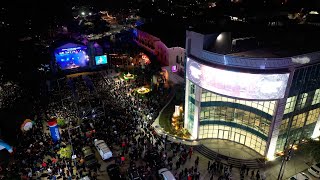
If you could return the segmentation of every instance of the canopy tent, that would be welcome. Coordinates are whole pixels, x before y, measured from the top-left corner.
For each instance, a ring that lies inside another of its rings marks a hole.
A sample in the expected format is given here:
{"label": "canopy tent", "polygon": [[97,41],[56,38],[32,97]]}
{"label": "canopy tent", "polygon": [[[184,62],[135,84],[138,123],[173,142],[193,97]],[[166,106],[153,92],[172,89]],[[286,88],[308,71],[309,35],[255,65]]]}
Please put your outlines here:
{"label": "canopy tent", "polygon": [[0,138],[0,150],[5,149],[10,153],[13,153],[13,149],[10,145],[6,143],[2,140]]}
{"label": "canopy tent", "polygon": [[29,119],[26,119],[23,123],[20,128],[22,131],[27,131],[31,129],[32,129],[33,125],[33,121]]}

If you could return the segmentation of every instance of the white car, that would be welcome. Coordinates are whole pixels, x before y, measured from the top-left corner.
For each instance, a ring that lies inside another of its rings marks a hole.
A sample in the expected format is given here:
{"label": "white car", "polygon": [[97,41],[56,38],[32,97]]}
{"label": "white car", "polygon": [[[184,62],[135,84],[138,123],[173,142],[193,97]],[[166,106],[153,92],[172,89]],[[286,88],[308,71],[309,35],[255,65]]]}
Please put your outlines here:
{"label": "white car", "polygon": [[320,163],[319,163],[312,165],[308,170],[308,172],[314,176],[319,178],[320,176]]}
{"label": "white car", "polygon": [[171,170],[170,172],[167,168],[163,168],[159,170],[158,169],[158,173],[159,175],[161,180],[176,180],[174,176],[171,172]]}
{"label": "white car", "polygon": [[288,179],[289,180],[312,180],[312,178],[308,175],[302,172],[301,172],[297,174]]}
{"label": "white car", "polygon": [[94,144],[102,159],[103,160],[104,160],[108,159],[112,157],[112,153],[108,146],[107,145],[103,140],[99,140],[95,139],[94,142]]}

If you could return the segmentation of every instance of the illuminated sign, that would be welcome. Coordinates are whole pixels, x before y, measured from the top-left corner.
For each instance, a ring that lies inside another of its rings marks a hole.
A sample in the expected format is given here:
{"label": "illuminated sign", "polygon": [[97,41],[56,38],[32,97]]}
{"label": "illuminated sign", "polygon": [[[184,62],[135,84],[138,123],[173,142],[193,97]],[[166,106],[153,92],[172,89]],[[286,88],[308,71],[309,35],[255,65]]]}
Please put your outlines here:
{"label": "illuminated sign", "polygon": [[187,79],[188,79],[199,86],[210,91],[218,93],[223,95],[242,98],[245,99],[258,99],[263,100],[276,99],[280,99],[284,97],[287,84],[289,76],[289,73],[281,74],[255,74],[239,72],[230,71],[216,68],[201,64],[187,57]]}
{"label": "illuminated sign", "polygon": [[105,55],[101,55],[103,56],[96,56],[95,59],[96,65],[108,64],[107,63],[107,56]]}

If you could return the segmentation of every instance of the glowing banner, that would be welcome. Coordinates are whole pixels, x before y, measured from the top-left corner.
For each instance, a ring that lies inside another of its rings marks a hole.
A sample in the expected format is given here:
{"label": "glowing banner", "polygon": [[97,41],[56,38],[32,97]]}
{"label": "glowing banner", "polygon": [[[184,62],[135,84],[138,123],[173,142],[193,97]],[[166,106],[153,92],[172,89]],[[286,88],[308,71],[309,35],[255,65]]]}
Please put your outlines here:
{"label": "glowing banner", "polygon": [[289,76],[289,73],[281,74],[255,74],[225,70],[212,67],[199,63],[187,57],[187,79],[188,79],[199,86],[210,91],[218,93],[224,95],[233,97],[237,97],[245,99],[270,100],[271,99],[280,99],[284,97],[287,84]]}

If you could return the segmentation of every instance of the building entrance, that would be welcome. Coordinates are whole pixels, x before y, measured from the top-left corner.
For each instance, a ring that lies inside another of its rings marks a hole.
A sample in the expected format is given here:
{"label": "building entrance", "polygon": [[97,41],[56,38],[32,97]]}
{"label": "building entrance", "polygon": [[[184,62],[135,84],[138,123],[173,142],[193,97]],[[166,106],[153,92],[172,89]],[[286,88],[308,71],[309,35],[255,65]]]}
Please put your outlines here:
{"label": "building entrance", "polygon": [[223,130],[219,129],[218,132],[218,138],[221,139],[229,139],[229,130]]}

